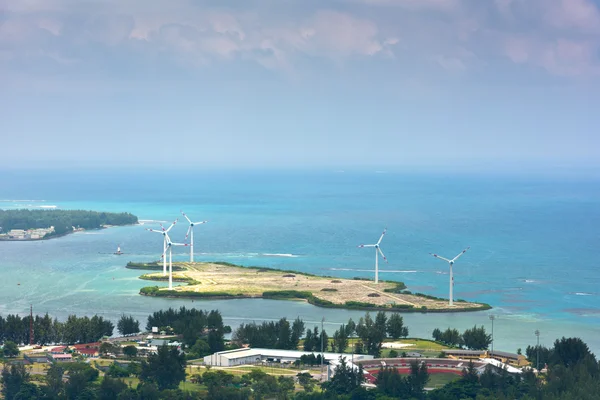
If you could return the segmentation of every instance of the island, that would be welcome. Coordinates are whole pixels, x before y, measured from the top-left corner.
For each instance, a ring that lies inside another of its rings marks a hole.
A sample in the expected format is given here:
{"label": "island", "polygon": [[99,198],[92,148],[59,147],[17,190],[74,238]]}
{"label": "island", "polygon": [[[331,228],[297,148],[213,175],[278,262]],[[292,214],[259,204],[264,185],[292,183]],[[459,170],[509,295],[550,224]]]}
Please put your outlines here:
{"label": "island", "polygon": [[40,240],[53,238],[77,231],[93,229],[98,229],[115,226],[138,224],[138,217],[130,213],[118,213],[76,210],[34,210],[28,209],[6,210],[0,209],[0,240]]}
{"label": "island", "polygon": [[[448,300],[419,293],[411,293],[402,282],[382,281],[378,284],[366,278],[347,279],[325,276],[319,276],[301,272],[259,267],[247,267],[224,262],[179,262],[173,264],[173,282],[184,283],[171,289],[155,286],[142,287],[140,295],[159,297],[178,297],[202,299],[229,299],[252,298],[302,300],[321,307],[367,310],[379,310],[409,312],[458,312],[486,310],[492,308],[487,304],[457,300],[453,306],[449,306]],[[127,268],[138,269],[161,270],[143,275],[141,279],[156,281],[166,281],[169,277],[162,274],[162,263],[129,263]]]}

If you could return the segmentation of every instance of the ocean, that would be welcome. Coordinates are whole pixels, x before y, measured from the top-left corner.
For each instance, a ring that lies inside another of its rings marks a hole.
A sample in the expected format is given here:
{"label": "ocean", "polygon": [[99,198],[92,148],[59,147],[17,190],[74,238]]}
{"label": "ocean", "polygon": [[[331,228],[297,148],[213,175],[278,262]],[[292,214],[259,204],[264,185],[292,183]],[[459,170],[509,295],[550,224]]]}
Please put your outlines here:
{"label": "ocean", "polygon": [[[141,272],[123,268],[127,261],[156,261],[162,252],[162,239],[144,230],[180,218],[172,233],[173,241],[183,241],[188,225],[179,212],[183,210],[195,221],[209,220],[195,229],[195,257],[197,261],[225,261],[245,265],[267,266],[349,278],[373,276],[374,260],[373,249],[360,249],[357,245],[375,243],[385,227],[388,231],[380,246],[390,262],[380,262],[380,279],[403,280],[412,291],[448,297],[448,265],[428,254],[434,252],[450,259],[468,246],[472,248],[454,265],[455,298],[488,303],[495,308],[484,312],[439,314],[404,314],[412,336],[430,337],[433,328],[485,326],[491,332],[490,315],[495,315],[494,332],[495,348],[513,352],[535,342],[534,330],[540,329],[540,342],[550,346],[557,337],[578,336],[585,340],[593,351],[600,354],[600,269],[597,262],[600,239],[600,181],[587,179],[486,175],[415,173],[388,171],[319,171],[315,170],[249,171],[238,170],[216,171],[89,170],[83,171],[51,170],[5,170],[1,171],[0,208],[51,208],[133,212],[144,224],[84,232],[50,240],[31,242],[0,242],[0,271],[3,282],[0,294],[0,314],[27,313],[31,303],[36,313],[48,313],[61,319],[71,314],[100,314],[115,321],[122,313],[135,315],[145,325],[147,314],[165,307],[186,305],[206,309],[218,308],[232,328],[244,322],[300,317],[312,324],[324,318],[331,333],[350,317],[357,320],[364,312],[318,308],[301,302],[264,300],[225,300],[213,301],[157,299],[138,296],[139,289],[149,283],[137,279]],[[173,256],[179,260],[189,259],[186,249],[176,248]],[[112,255],[119,244],[125,255]]]}

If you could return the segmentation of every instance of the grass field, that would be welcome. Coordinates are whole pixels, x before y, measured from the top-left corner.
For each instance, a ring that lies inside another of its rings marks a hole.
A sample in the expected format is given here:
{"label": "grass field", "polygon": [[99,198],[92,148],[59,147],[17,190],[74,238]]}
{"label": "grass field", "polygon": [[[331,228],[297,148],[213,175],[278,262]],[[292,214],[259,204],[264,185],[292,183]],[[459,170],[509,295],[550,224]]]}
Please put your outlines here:
{"label": "grass field", "polygon": [[437,373],[435,374],[430,374],[430,378],[426,386],[428,388],[439,388],[443,386],[448,383],[452,382],[460,378],[460,376],[455,374],[445,374]]}
{"label": "grass field", "polygon": [[[418,310],[425,306],[427,310],[445,310],[450,309],[446,301],[426,298],[409,294],[402,294],[387,292],[383,290],[396,288],[397,283],[387,282],[381,282],[377,285],[372,281],[324,277],[252,267],[244,267],[211,263],[176,263],[185,270],[173,275],[174,279],[182,279],[197,281],[196,284],[175,286],[174,291],[183,293],[187,292],[225,294],[233,296],[238,295],[250,297],[261,297],[265,291],[291,291],[310,292],[315,298],[327,301],[337,305],[343,305],[349,301],[369,304],[374,306],[397,307],[411,307]],[[472,303],[458,303],[451,309],[474,308],[484,308],[484,305]],[[164,279],[161,273],[145,274],[145,280],[154,277],[158,280]]]}

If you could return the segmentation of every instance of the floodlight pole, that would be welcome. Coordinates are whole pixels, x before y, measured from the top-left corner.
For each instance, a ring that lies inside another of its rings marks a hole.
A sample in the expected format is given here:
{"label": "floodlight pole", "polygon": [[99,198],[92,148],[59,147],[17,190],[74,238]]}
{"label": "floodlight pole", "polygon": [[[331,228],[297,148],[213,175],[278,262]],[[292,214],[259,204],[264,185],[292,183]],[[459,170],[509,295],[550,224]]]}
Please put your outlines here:
{"label": "floodlight pole", "polygon": [[323,381],[323,375],[324,357],[324,330],[323,326],[324,322],[324,317],[322,317],[321,326],[321,380]]}
{"label": "floodlight pole", "polygon": [[490,315],[489,318],[491,320],[492,324],[492,341],[491,345],[492,349],[491,349],[493,354],[494,352],[494,323],[495,317],[494,315]]}
{"label": "floodlight pole", "polygon": [[539,340],[540,332],[541,331],[537,330],[534,332],[537,338],[537,345],[536,350],[537,354],[536,359],[536,368],[539,375]]}

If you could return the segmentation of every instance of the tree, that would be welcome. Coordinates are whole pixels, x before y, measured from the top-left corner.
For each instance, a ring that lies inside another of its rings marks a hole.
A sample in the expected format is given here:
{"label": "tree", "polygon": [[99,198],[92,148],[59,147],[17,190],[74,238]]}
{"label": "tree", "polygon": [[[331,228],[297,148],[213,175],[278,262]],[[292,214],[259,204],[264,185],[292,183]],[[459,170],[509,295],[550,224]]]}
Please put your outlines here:
{"label": "tree", "polygon": [[128,389],[127,385],[121,380],[110,378],[112,377],[105,376],[102,381],[99,388],[99,400],[112,400],[117,399],[120,393]]}
{"label": "tree", "polygon": [[278,386],[279,386],[277,391],[278,393],[278,398],[287,399],[294,390],[295,388],[294,381],[292,377],[279,376],[277,379]]}
{"label": "tree", "polygon": [[99,348],[99,353],[103,355],[106,355],[110,353],[116,354],[117,353],[116,346],[109,342],[102,342]]}
{"label": "tree", "polygon": [[478,350],[484,350],[488,348],[491,343],[491,335],[487,334],[484,327],[482,325],[479,329],[476,325],[473,328],[465,330],[462,336],[464,345],[469,349]]}
{"label": "tree", "polygon": [[298,382],[303,388],[306,392],[312,392],[314,389],[315,385],[317,382],[317,380],[313,378],[311,374],[307,372],[303,372],[305,373],[299,373],[297,374]]}
{"label": "tree", "polygon": [[140,332],[139,321],[134,319],[130,314],[130,316],[126,316],[123,314],[120,318],[117,324],[117,330],[121,335],[125,335],[136,334]]}
{"label": "tree", "polygon": [[525,353],[528,360],[532,365],[534,367],[537,369],[538,365],[538,360],[540,368],[541,369],[550,362],[551,349],[548,348],[542,345],[537,346],[527,346]]}
{"label": "tree", "polygon": [[596,359],[587,346],[580,338],[563,338],[555,341],[553,350],[550,356],[550,365],[562,365],[568,368],[572,367],[581,362],[587,359]]}
{"label": "tree", "polygon": [[64,393],[68,399],[78,399],[82,397],[81,394],[86,391],[86,399],[92,398],[93,394],[86,390],[91,389],[92,383],[99,377],[99,372],[88,364],[84,363],[72,363],[66,366],[67,373],[69,377],[67,382],[64,387]]}
{"label": "tree", "polygon": [[340,357],[339,362],[334,371],[334,374],[331,380],[322,385],[327,390],[325,391],[338,395],[347,394],[352,392],[359,387],[364,381],[364,376],[362,367],[355,369],[349,366],[346,362],[345,357]]}
{"label": "tree", "polygon": [[424,398],[425,391],[424,393],[425,386],[429,379],[429,375],[426,363],[423,362],[419,363],[415,360],[414,362],[411,362],[411,372],[407,379],[409,390],[410,396],[414,398]]}
{"label": "tree", "polygon": [[6,400],[13,400],[18,392],[21,390],[21,386],[29,381],[30,375],[24,365],[20,364],[13,364],[9,366],[4,364],[1,376],[0,381],[2,387],[1,392]]}
{"label": "tree", "polygon": [[31,382],[24,382],[20,387],[19,392],[14,396],[13,400],[37,400],[41,398],[42,394],[40,388],[35,384]]}
{"label": "tree", "polygon": [[297,349],[300,340],[304,331],[305,327],[305,325],[303,321],[298,317],[294,320],[294,321],[292,325],[292,332],[290,340],[290,347],[294,349]]}
{"label": "tree", "polygon": [[131,358],[136,357],[138,352],[138,351],[136,347],[132,345],[128,345],[123,348],[123,354],[128,357]]}
{"label": "tree", "polygon": [[174,347],[170,348],[165,344],[159,347],[157,353],[149,356],[147,361],[142,361],[142,371],[140,375],[140,381],[155,383],[159,390],[170,389],[174,389],[178,387],[179,383],[185,379],[185,356],[179,353],[178,349]]}
{"label": "tree", "polygon": [[212,353],[210,347],[206,341],[202,339],[198,339],[194,345],[191,348],[189,352],[189,358],[193,359],[196,358],[201,358]]}
{"label": "tree", "polygon": [[386,335],[385,330],[386,317],[384,313],[380,312],[377,314],[376,321],[373,321],[369,313],[367,312],[364,318],[361,318],[356,328],[356,332],[361,340],[363,346],[367,353],[374,356],[379,356],[381,350],[381,346]]}
{"label": "tree", "polygon": [[342,324],[339,330],[335,331],[333,336],[333,340],[332,347],[334,352],[343,353],[348,345],[348,339],[346,326]]}
{"label": "tree", "polygon": [[63,377],[64,373],[64,369],[61,364],[54,363],[50,367],[46,373],[46,385],[43,390],[46,394],[46,397],[53,399],[58,398],[61,394],[63,390],[64,386]]}
{"label": "tree", "polygon": [[387,322],[387,332],[388,336],[394,339],[399,339],[397,338],[408,336],[408,329],[405,333],[403,318],[399,313],[393,313],[389,318]]}
{"label": "tree", "polygon": [[20,351],[16,343],[15,343],[11,341],[7,341],[4,343],[3,352],[4,356],[10,358],[18,356]]}
{"label": "tree", "polygon": [[306,332],[306,333],[303,346],[303,350],[306,351],[314,351],[314,344],[312,331],[309,328]]}

